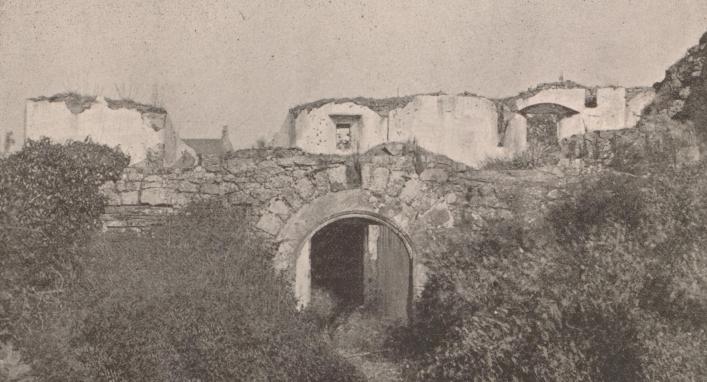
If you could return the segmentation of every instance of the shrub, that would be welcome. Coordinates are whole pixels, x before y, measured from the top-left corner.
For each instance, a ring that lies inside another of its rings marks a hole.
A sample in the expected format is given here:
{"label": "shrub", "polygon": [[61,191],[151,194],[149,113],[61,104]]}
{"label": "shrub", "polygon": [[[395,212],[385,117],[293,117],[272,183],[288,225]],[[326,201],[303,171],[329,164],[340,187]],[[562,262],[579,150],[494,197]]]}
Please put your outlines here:
{"label": "shrub", "polygon": [[65,328],[60,331],[53,329],[44,333],[43,341],[51,348],[64,350],[59,360],[55,352],[43,352],[45,358],[34,367],[47,380],[212,381],[221,380],[268,381],[354,381],[360,379],[353,367],[333,353],[314,326],[297,309],[287,284],[272,268],[272,250],[247,229],[245,211],[227,207],[216,201],[191,205],[149,235],[123,234],[104,234],[92,242],[82,262],[83,271],[79,281],[65,299],[71,316],[64,318]]}
{"label": "shrub", "polygon": [[531,154],[526,151],[519,153],[510,158],[500,158],[486,159],[480,166],[481,169],[488,170],[497,170],[501,171],[506,170],[512,170],[531,169],[537,166],[536,165]]}
{"label": "shrub", "polygon": [[394,338],[411,380],[468,381],[576,381],[650,380],[691,381],[707,379],[704,357],[707,352],[707,258],[707,236],[703,223],[707,213],[706,183],[701,176],[707,167],[702,163],[676,172],[665,172],[646,177],[606,175],[594,182],[586,182],[568,199],[554,207],[545,224],[526,228],[513,221],[491,224],[483,235],[469,236],[469,241],[443,256],[437,272],[429,281],[416,308],[417,319],[410,328],[399,331]]}
{"label": "shrub", "polygon": [[4,287],[15,289],[23,287],[49,288],[71,268],[76,259],[76,248],[86,241],[93,229],[99,226],[99,216],[103,211],[104,199],[97,188],[106,182],[117,178],[130,160],[127,156],[106,146],[87,142],[70,142],[66,144],[54,144],[45,138],[38,141],[28,141],[24,149],[0,161],[0,266]]}
{"label": "shrub", "polygon": [[99,186],[118,177],[129,161],[128,157],[116,150],[89,142],[69,142],[65,144],[53,144],[47,139],[28,141],[23,149],[0,161],[0,345],[13,343],[27,357],[29,348],[41,346],[36,330],[54,325],[50,318],[62,308],[61,295],[75,279],[81,254],[80,248],[99,225],[99,216],[103,212],[104,200],[99,191]]}

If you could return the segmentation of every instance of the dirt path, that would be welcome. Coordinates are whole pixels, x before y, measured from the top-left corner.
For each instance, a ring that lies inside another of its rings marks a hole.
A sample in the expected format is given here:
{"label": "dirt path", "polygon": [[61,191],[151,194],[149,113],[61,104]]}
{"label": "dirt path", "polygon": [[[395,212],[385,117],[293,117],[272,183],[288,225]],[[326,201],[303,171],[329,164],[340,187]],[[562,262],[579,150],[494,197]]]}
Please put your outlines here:
{"label": "dirt path", "polygon": [[388,360],[382,354],[378,353],[365,352],[351,353],[350,350],[340,349],[336,350],[345,358],[364,373],[368,381],[373,382],[393,382],[402,381],[400,366]]}
{"label": "dirt path", "polygon": [[370,382],[391,382],[402,381],[400,366],[386,357],[389,350],[384,345],[384,340],[387,336],[386,323],[376,318],[364,316],[357,312],[347,317],[331,334],[331,339],[336,351],[363,372]]}

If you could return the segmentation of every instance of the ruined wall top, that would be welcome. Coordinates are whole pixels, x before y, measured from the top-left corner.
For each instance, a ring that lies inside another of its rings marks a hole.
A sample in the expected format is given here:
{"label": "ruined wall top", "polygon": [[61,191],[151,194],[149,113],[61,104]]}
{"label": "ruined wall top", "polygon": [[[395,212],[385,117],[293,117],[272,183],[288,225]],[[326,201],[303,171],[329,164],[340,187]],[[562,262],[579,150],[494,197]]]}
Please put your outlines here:
{"label": "ruined wall top", "polygon": [[538,129],[532,125],[531,116],[553,114],[555,125],[542,134],[550,134],[556,143],[564,138],[593,131],[625,129],[635,127],[644,107],[652,101],[655,93],[652,88],[625,88],[616,86],[588,87],[569,81],[541,84],[515,96],[497,99],[484,97],[468,92],[452,95],[433,93],[380,99],[362,98],[325,99],[297,106],[291,109],[285,122],[273,141],[276,146],[297,147],[311,153],[334,154],[349,154],[366,151],[380,143],[413,141],[425,148],[471,166],[479,166],[489,160],[510,158],[528,149],[528,138],[534,135]]}
{"label": "ruined wall top", "polygon": [[72,93],[63,93],[48,97],[40,97],[27,99],[25,111],[25,135],[22,139],[38,139],[45,136],[60,144],[68,140],[84,140],[89,138],[95,142],[113,147],[118,146],[131,158],[130,165],[142,165],[151,160],[158,160],[165,165],[172,165],[185,153],[193,156],[193,150],[184,144],[173,127],[165,109],[157,106],[143,104],[127,99],[112,99],[99,96],[89,96]]}

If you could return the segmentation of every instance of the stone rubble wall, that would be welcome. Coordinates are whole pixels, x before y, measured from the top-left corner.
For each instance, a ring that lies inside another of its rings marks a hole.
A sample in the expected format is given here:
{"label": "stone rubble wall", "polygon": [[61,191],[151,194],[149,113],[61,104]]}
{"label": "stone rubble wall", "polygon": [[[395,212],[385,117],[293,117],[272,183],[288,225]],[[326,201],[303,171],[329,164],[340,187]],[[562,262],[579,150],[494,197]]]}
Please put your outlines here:
{"label": "stone rubble wall", "polygon": [[562,164],[579,163],[591,166],[600,166],[621,167],[633,161],[636,165],[648,165],[653,161],[663,158],[675,165],[695,162],[701,159],[704,149],[701,145],[696,130],[692,125],[672,120],[663,115],[646,116],[640,121],[638,128],[607,131],[597,131],[565,138],[560,141],[561,160]]}
{"label": "stone rubble wall", "polygon": [[424,284],[426,272],[448,248],[448,243],[467,234],[469,229],[482,229],[491,220],[515,217],[532,224],[563,191],[572,177],[538,171],[477,171],[443,156],[432,154],[414,146],[391,143],[360,156],[312,155],[297,149],[262,149],[242,150],[229,154],[221,163],[187,170],[172,169],[153,174],[144,169],[128,168],[119,181],[105,184],[102,190],[109,204],[103,218],[104,230],[145,230],[192,201],[208,198],[222,198],[231,204],[250,207],[251,214],[245,224],[249,224],[267,240],[277,244],[279,249],[275,257],[275,268],[293,276],[297,252],[302,240],[317,226],[335,214],[362,211],[373,214],[389,221],[407,236],[414,250],[414,287],[419,291]]}

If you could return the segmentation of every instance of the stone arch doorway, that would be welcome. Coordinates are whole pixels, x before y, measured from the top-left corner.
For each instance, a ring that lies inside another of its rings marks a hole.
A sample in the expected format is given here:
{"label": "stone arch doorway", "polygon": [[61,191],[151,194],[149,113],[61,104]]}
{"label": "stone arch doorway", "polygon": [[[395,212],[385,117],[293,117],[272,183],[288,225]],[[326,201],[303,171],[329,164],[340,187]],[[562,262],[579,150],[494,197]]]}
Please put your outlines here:
{"label": "stone arch doorway", "polygon": [[518,112],[527,119],[527,140],[529,145],[534,146],[545,146],[554,147],[559,145],[559,140],[563,137],[571,134],[578,129],[578,124],[581,118],[574,118],[579,112],[563,105],[551,103],[539,103],[527,106]]}
{"label": "stone arch doorway", "polygon": [[362,307],[379,317],[407,323],[410,316],[413,292],[412,249],[405,234],[384,217],[368,212],[346,212],[331,217],[320,224],[307,235],[299,247],[295,270],[295,294],[301,307],[305,307],[312,303],[312,294],[325,292],[336,301],[337,309],[342,312]]}

